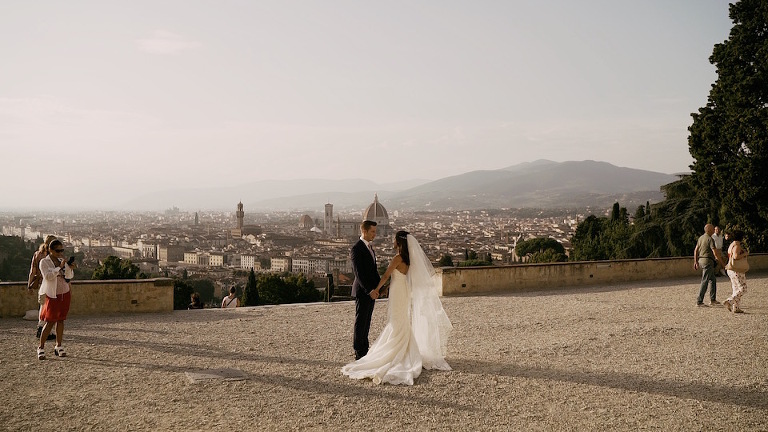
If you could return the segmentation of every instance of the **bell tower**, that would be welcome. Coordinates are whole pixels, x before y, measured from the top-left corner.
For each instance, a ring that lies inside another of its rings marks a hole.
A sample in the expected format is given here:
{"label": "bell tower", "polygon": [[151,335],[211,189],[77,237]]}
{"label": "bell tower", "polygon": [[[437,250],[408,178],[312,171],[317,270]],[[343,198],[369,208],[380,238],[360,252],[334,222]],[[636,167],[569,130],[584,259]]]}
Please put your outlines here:
{"label": "bell tower", "polygon": [[324,226],[324,230],[326,234],[331,234],[333,227],[333,204],[327,203],[325,205]]}
{"label": "bell tower", "polygon": [[237,217],[237,229],[241,231],[242,231],[244,219],[244,215],[243,206],[242,202],[239,202],[237,206],[236,219]]}

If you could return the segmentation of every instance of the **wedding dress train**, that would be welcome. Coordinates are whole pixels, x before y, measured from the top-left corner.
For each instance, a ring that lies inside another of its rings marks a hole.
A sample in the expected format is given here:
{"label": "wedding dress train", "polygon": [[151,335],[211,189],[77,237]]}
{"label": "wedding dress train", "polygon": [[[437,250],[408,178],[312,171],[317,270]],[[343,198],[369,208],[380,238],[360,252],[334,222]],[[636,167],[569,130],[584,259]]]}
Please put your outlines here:
{"label": "wedding dress train", "polygon": [[388,310],[388,322],[380,335],[364,357],[343,367],[341,372],[355,379],[372,378],[374,383],[378,384],[383,383],[412,385],[414,379],[420,375],[422,368],[422,360],[411,327],[411,297],[410,288],[406,282],[406,276],[396,269],[392,274],[389,291]]}
{"label": "wedding dress train", "polygon": [[407,238],[411,264],[406,275],[395,269],[391,276],[388,305],[388,322],[365,356],[352,363],[345,365],[342,369],[343,374],[356,379],[371,378],[375,384],[383,383],[412,385],[414,380],[420,376],[422,368],[448,370],[452,369],[445,360],[448,336],[452,328],[450,321],[444,311],[437,293],[434,269],[415,238],[409,234]]}

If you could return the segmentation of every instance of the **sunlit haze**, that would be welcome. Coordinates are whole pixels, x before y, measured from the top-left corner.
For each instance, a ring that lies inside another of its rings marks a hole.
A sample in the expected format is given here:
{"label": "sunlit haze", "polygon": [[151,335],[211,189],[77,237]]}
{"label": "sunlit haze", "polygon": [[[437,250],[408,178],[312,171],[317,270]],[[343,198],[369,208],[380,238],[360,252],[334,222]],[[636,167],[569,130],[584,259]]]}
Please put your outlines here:
{"label": "sunlit haze", "polygon": [[480,169],[496,169],[536,159],[605,161],[620,166],[669,173],[686,172],[691,161],[687,143],[690,114],[705,104],[716,70],[708,61],[714,44],[726,40],[731,26],[726,0],[573,1],[561,0],[460,2],[256,1],[182,1],[7,1],[0,4],[0,180],[0,209],[110,208],[154,190],[224,187],[269,179],[364,179],[383,184],[412,179],[435,179]]}

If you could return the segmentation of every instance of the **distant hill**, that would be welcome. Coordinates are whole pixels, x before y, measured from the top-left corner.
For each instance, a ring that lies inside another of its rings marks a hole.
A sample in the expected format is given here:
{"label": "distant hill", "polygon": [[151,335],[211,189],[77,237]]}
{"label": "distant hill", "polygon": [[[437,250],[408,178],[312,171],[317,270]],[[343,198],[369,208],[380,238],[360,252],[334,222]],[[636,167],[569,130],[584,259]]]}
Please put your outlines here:
{"label": "distant hill", "polygon": [[385,205],[395,208],[464,209],[495,208],[522,208],[527,207],[546,208],[563,207],[610,206],[616,201],[629,208],[648,201],[657,202],[664,198],[659,187],[678,179],[673,175],[621,167],[604,162],[584,161],[555,162],[546,160],[539,160],[534,162],[524,163],[496,170],[476,171],[441,179],[394,194]]}
{"label": "distant hill", "polygon": [[379,184],[363,179],[329,180],[308,179],[284,181],[261,181],[227,188],[193,189],[153,192],[125,204],[129,209],[164,209],[176,206],[185,209],[232,209],[241,199],[248,210],[311,210],[322,211],[324,204],[330,202],[338,209],[364,209],[373,199],[374,193],[378,193],[380,200],[388,209],[419,210],[475,209],[494,208],[557,208],[610,207],[616,200],[631,210],[647,201],[658,202],[664,199],[659,187],[677,179],[675,175],[615,166],[607,162],[585,161],[554,162],[547,160],[537,160],[494,170],[473,171],[433,181],[415,180],[389,184]]}
{"label": "distant hill", "polygon": [[267,209],[306,209],[310,208],[322,210],[325,203],[331,202],[342,206],[346,203],[359,207],[361,202],[368,203],[373,200],[373,194],[378,192],[380,196],[385,195],[390,191],[398,191],[408,189],[429,182],[429,180],[416,179],[392,183],[380,184],[367,180],[359,179],[329,180],[319,179],[299,179],[295,180],[266,180],[228,187],[208,188],[192,188],[149,192],[139,197],[125,202],[121,208],[133,210],[164,210],[175,206],[187,210],[202,210],[211,209],[224,210],[234,208],[238,202],[242,201],[248,210]]}

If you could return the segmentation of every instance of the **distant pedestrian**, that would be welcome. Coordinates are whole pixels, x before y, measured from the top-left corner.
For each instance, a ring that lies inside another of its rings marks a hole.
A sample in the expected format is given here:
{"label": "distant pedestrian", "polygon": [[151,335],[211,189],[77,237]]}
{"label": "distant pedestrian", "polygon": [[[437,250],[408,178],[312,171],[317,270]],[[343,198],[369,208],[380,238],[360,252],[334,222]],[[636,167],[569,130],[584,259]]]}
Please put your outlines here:
{"label": "distant pedestrian", "polygon": [[726,300],[723,303],[728,310],[734,313],[743,313],[741,307],[741,298],[747,289],[746,276],[746,270],[744,264],[747,262],[747,258],[749,254],[747,250],[743,248],[742,242],[744,237],[744,232],[735,229],[732,234],[732,242],[729,247],[728,252],[729,261],[728,259],[727,273],[731,281],[732,287],[732,295]]}
{"label": "distant pedestrian", "polygon": [[700,290],[696,305],[701,307],[706,306],[703,302],[704,297],[709,287],[710,295],[710,305],[717,305],[721,303],[716,300],[716,293],[717,283],[715,275],[715,267],[718,262],[723,267],[725,267],[721,253],[715,246],[714,241],[711,236],[715,231],[713,224],[705,224],[705,233],[699,237],[697,244],[694,250],[694,269],[698,270],[702,269],[702,277]]}
{"label": "distant pedestrian", "polygon": [[[718,251],[723,252],[723,248],[724,236],[719,226],[714,226],[714,234],[712,234],[712,238]],[[727,276],[724,272],[724,268],[718,264],[716,267],[715,272],[717,276]]]}
{"label": "distant pedestrian", "polygon": [[191,294],[191,301],[189,305],[188,306],[188,310],[197,309],[203,309],[204,307],[197,292]]}
{"label": "distant pedestrian", "polygon": [[61,241],[57,239],[52,241],[49,246],[49,255],[42,259],[39,266],[43,279],[40,290],[46,297],[40,314],[45,324],[40,337],[40,342],[37,351],[38,360],[45,360],[45,343],[55,324],[56,330],[56,345],[54,349],[54,355],[61,357],[66,356],[66,351],[62,345],[63,339],[64,323],[69,312],[71,297],[69,280],[73,278],[74,274],[73,270],[74,264],[68,264],[63,255],[64,247]]}
{"label": "distant pedestrian", "polygon": [[[49,244],[57,238],[52,235],[48,235],[33,256],[28,279],[28,291],[30,294],[37,293],[39,308],[39,318],[36,333],[36,338],[39,339],[43,330],[44,322],[40,316],[45,299],[45,295],[39,291],[42,284],[43,277],[40,271],[39,264],[49,253]],[[55,334],[49,334],[48,340],[52,340],[55,339]]]}
{"label": "distant pedestrian", "polygon": [[239,306],[239,300],[236,296],[236,287],[232,286],[229,291],[229,295],[225,297],[222,301],[221,308],[235,308]]}

